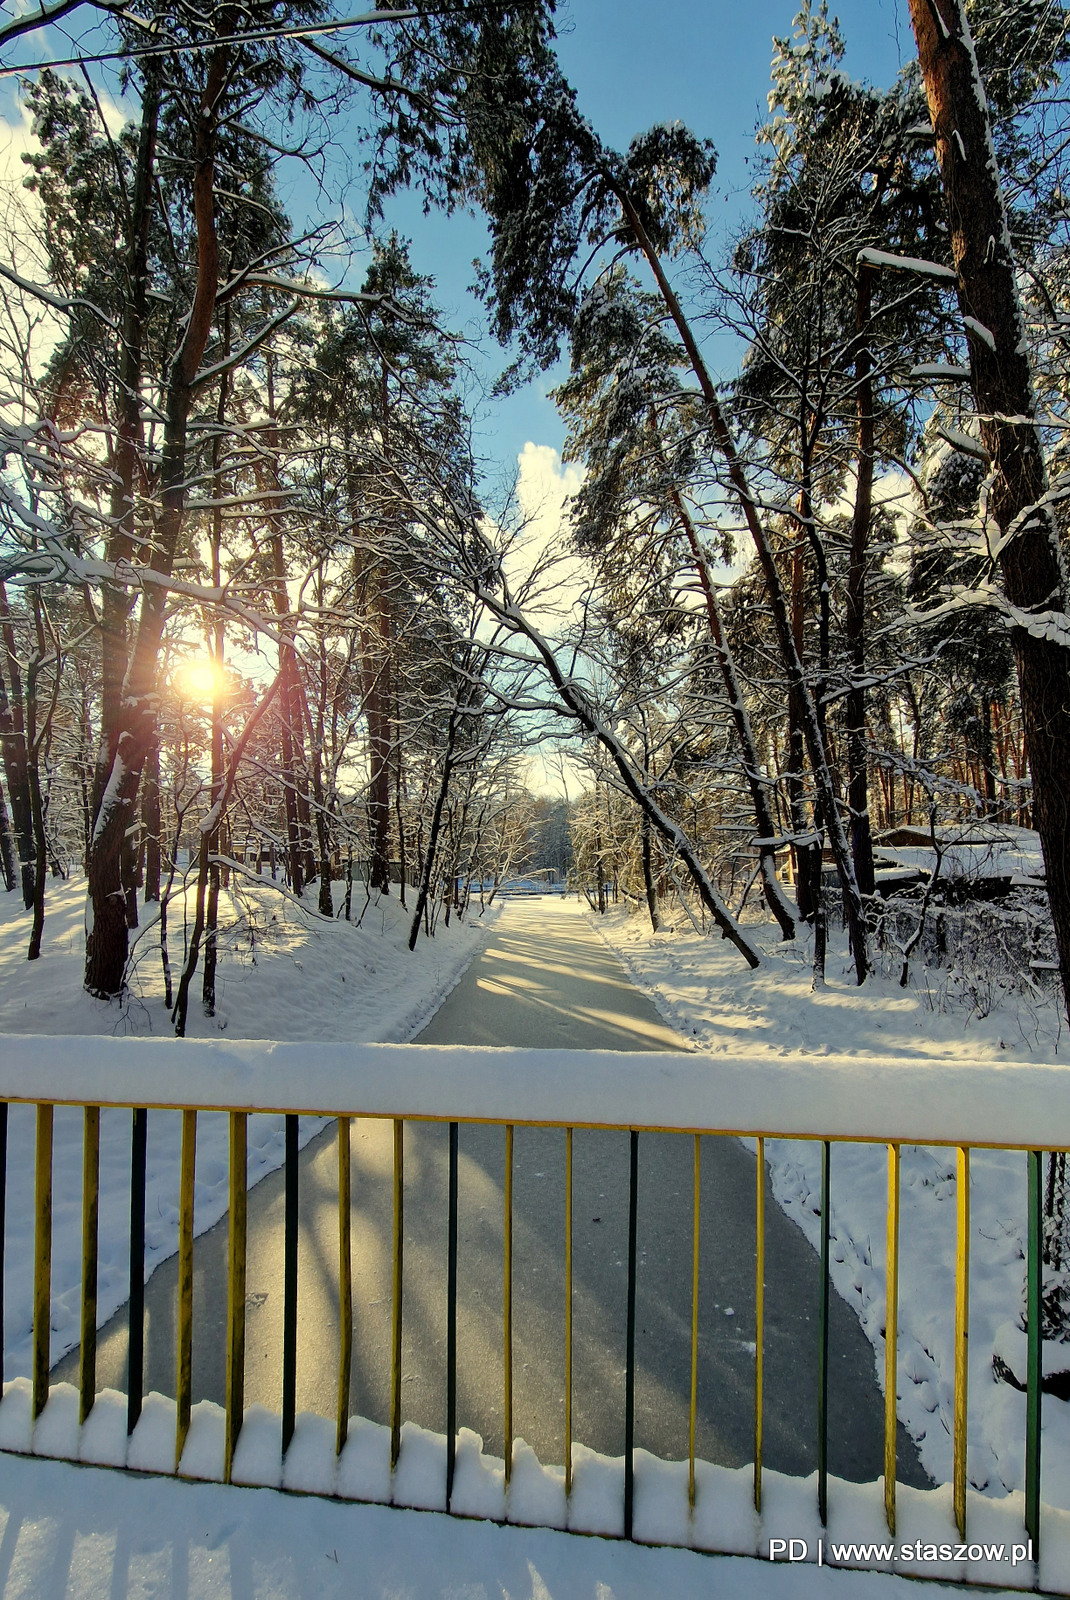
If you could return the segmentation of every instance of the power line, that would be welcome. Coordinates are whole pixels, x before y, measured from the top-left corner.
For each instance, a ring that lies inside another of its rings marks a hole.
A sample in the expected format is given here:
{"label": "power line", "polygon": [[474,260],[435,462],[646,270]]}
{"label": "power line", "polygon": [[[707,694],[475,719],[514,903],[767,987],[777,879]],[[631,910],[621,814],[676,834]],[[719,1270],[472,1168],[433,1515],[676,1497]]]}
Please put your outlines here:
{"label": "power line", "polygon": [[380,11],[324,24],[285,28],[274,28],[239,34],[220,36],[205,41],[161,43],[138,48],[53,59],[47,61],[0,67],[0,78],[36,72],[51,68],[134,61],[155,56],[202,52],[224,46],[286,38],[301,39],[385,23],[414,20],[424,13],[408,8],[403,10]]}

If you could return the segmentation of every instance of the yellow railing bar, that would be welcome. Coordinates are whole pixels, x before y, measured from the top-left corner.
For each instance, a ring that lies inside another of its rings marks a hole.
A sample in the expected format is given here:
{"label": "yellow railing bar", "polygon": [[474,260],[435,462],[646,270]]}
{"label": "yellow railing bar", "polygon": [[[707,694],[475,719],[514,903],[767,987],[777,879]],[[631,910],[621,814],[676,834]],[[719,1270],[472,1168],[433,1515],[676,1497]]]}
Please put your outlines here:
{"label": "yellow railing bar", "polygon": [[351,1229],[351,1158],[350,1119],[340,1116],[338,1124],[339,1267],[339,1294],[340,1332],[336,1453],[340,1454],[346,1442],[348,1427],[353,1337],[353,1307]]}
{"label": "yellow railing bar", "polygon": [[565,1245],[565,1390],[564,1449],[566,1497],[570,1496],[572,1487],[572,1401],[573,1379],[573,1136],[573,1129],[567,1128],[566,1133]]}
{"label": "yellow railing bar", "polygon": [[889,1532],[894,1535],[896,1530],[897,1443],[897,1384],[898,1364],[897,1355],[900,1198],[900,1147],[895,1144],[888,1144],[888,1171],[886,1277],[884,1495],[886,1517]]}
{"label": "yellow railing bar", "polygon": [[692,1295],[691,1344],[691,1376],[689,1422],[689,1485],[688,1490],[689,1506],[693,1512],[695,1502],[695,1450],[698,1376],[699,1291],[701,1150],[701,1135],[694,1135]]}
{"label": "yellow railing bar", "polygon": [[504,1415],[504,1439],[505,1483],[507,1488],[511,1479],[513,1448],[512,1283],[513,1204],[513,1172],[514,1126],[507,1123],[505,1131],[504,1220],[503,1323]]}
{"label": "yellow railing bar", "polygon": [[246,1300],[247,1151],[247,1114],[235,1111],[230,1117],[230,1165],[227,1346],[224,1481],[230,1483],[235,1451],[242,1422],[244,1407],[245,1318]]}
{"label": "yellow railing bar", "polygon": [[390,1419],[391,1433],[391,1471],[395,1471],[400,1453],[403,1307],[404,1161],[404,1124],[402,1119],[393,1119],[393,1249],[391,1395]]}
{"label": "yellow railing bar", "polygon": [[970,1153],[968,1148],[959,1146],[957,1162],[957,1232],[955,1306],[955,1358],[953,1456],[953,1497],[955,1518],[961,1538],[966,1538],[967,1432],[968,1373],[970,1187]]}
{"label": "yellow railing bar", "polygon": [[39,1417],[47,1402],[49,1389],[52,1222],[52,1175],[53,1107],[49,1104],[40,1104],[37,1109],[35,1179],[34,1317],[33,1326],[33,1418]]}
{"label": "yellow railing bar", "polygon": [[175,1453],[175,1471],[179,1470],[191,1419],[192,1397],[193,1279],[195,1171],[197,1126],[197,1112],[185,1111],[182,1116],[180,1168],[179,1242],[177,1300],[176,1444]]}
{"label": "yellow railing bar", "polygon": [[753,1495],[755,1508],[760,1514],[762,1498],[762,1471],[764,1396],[764,1309],[765,1287],[765,1139],[760,1135],[757,1140],[756,1163],[756,1256],[755,1279],[755,1367],[754,1390],[754,1472]]}
{"label": "yellow railing bar", "polygon": [[99,1160],[100,1107],[86,1106],[84,1113],[83,1156],[82,1249],[82,1284],[79,1371],[79,1421],[84,1424],[95,1402],[96,1376],[98,1269]]}

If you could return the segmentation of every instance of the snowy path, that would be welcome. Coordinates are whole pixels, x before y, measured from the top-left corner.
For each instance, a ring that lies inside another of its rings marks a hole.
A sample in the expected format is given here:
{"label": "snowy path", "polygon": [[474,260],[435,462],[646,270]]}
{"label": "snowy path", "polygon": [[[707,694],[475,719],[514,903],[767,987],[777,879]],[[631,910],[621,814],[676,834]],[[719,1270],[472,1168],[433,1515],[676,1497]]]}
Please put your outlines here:
{"label": "snowy path", "polygon": [[[420,1041],[662,1050],[683,1047],[572,905],[538,900],[510,905],[470,969],[422,1035]],[[736,1141],[707,1139],[703,1147],[702,1317],[698,1454],[719,1464],[742,1465],[752,1453],[754,1159]],[[640,1144],[637,1443],[670,1460],[686,1456],[689,1371],[692,1140],[687,1136],[645,1135]],[[623,1440],[628,1136],[578,1130],[575,1147],[575,1438],[607,1454],[619,1454]],[[520,1129],[515,1150],[514,1324],[515,1428],[547,1463],[562,1461],[564,1137],[559,1131]],[[502,1132],[496,1128],[465,1127],[461,1133],[459,1424],[477,1430],[494,1453],[502,1452]],[[813,1250],[767,1197],[766,1463],[785,1472],[807,1473],[815,1466],[817,1262]],[[438,1432],[444,1428],[446,1129],[412,1122],[406,1128],[404,1415]],[[390,1127],[364,1118],[353,1126],[355,1343],[351,1409],[378,1422],[388,1417],[391,1211]],[[330,1129],[303,1154],[297,1407],[333,1415],[337,1390],[337,1157]],[[282,1174],[267,1177],[250,1195],[246,1401],[279,1409],[282,1335]],[[870,1480],[880,1472],[882,1409],[872,1350],[848,1306],[833,1296],[830,1470],[843,1476]],[[194,1398],[223,1399],[226,1221],[196,1240]],[[159,1267],[147,1288],[147,1388],[173,1394],[175,1259]],[[125,1387],[126,1325],[122,1310],[101,1333],[97,1375],[100,1386]],[[900,1475],[907,1482],[925,1483],[910,1442],[900,1434]],[[76,1352],[56,1375],[74,1379]]]}

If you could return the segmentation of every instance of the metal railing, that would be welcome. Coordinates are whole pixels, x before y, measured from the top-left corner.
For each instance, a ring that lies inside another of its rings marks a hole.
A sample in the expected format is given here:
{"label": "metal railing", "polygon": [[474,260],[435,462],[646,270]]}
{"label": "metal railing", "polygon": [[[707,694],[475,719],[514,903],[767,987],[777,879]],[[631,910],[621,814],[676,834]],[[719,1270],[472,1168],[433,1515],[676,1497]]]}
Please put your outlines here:
{"label": "metal railing", "polygon": [[[629,1134],[622,1532],[632,1538],[635,1518],[637,1233],[640,1141],[646,1132],[687,1134],[693,1139],[690,1233],[690,1388],[688,1410],[687,1500],[692,1513],[696,1502],[696,1422],[700,1376],[700,1264],[702,1138],[715,1133],[752,1137],[757,1142],[754,1202],[753,1506],[762,1513],[765,1398],[766,1139],[817,1139],[821,1147],[817,1509],[823,1526],[829,1518],[829,1345],[831,1158],[834,1144],[845,1141],[887,1144],[887,1207],[883,1503],[889,1533],[897,1532],[897,1387],[901,1150],[904,1145],[949,1146],[957,1160],[952,1500],[959,1538],[967,1537],[967,1364],[970,1293],[970,1153],[975,1147],[1023,1151],[1028,1173],[1026,1300],[1027,1342],[1024,1531],[1036,1560],[1041,1548],[1042,1255],[1043,1152],[1070,1148],[1070,1110],[1058,1066],[964,1066],[802,1059],[765,1063],[706,1057],[405,1047],[220,1044],[8,1038],[0,1068],[0,1330],[3,1322],[5,1208],[12,1214],[7,1177],[9,1103],[36,1106],[31,1419],[41,1419],[49,1399],[51,1366],[53,1127],[56,1105],[83,1107],[79,1424],[87,1424],[96,1402],[101,1106],[131,1109],[130,1286],[126,1432],[133,1434],[144,1407],[145,1196],[148,1119],[157,1110],[181,1111],[176,1338],[174,1472],[181,1472],[193,1411],[195,1177],[199,1111],[225,1111],[229,1117],[229,1187],[223,1481],[231,1480],[245,1413],[248,1117],[263,1110],[285,1115],[281,1446],[284,1457],[294,1438],[297,1400],[299,1113],[335,1118],[338,1164],[338,1374],[334,1452],[341,1457],[350,1431],[354,1328],[351,1118],[388,1119],[392,1126],[389,1464],[395,1474],[402,1448],[406,1124],[415,1119],[448,1125],[446,1204],[446,1413],[444,1507],[452,1510],[457,1462],[459,1130],[465,1124],[493,1124],[504,1129],[502,1365],[505,1486],[508,1491],[514,1458],[514,1136],[517,1126],[560,1128],[564,1137],[564,1494],[573,1493],[574,1129],[608,1129]],[[941,1126],[951,1105],[956,1126]],[[1002,1138],[991,1137],[997,1111]]]}

